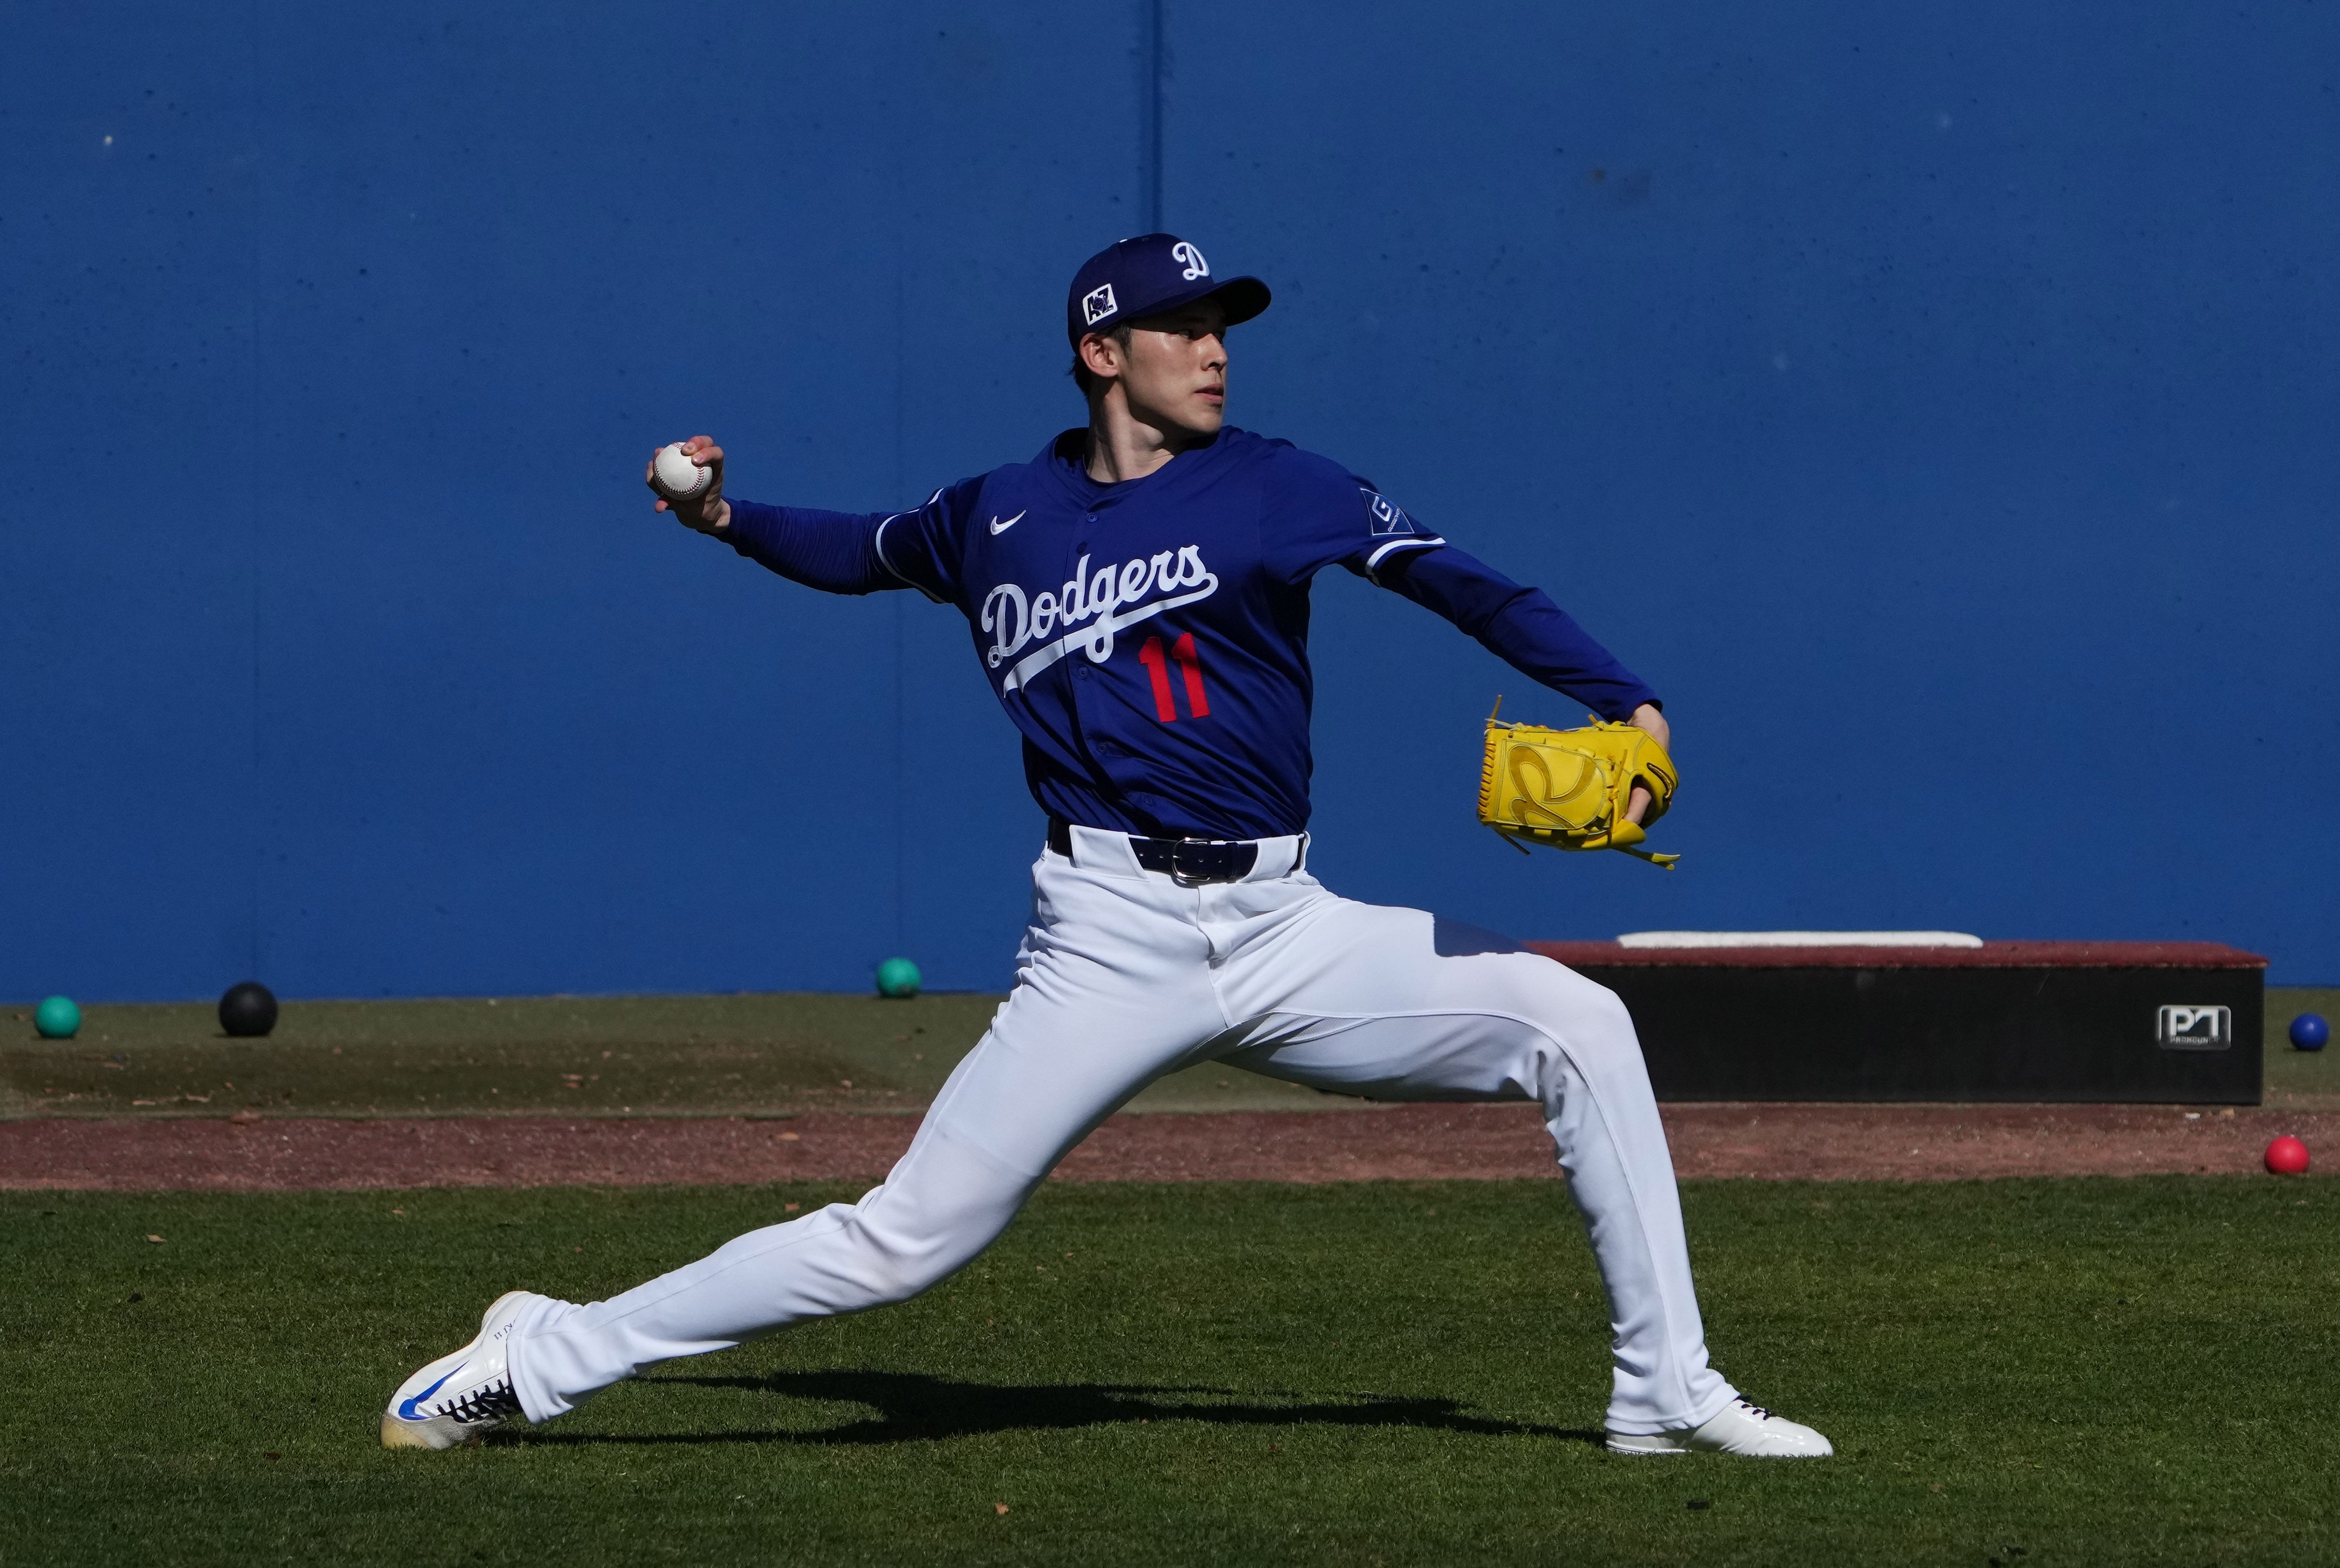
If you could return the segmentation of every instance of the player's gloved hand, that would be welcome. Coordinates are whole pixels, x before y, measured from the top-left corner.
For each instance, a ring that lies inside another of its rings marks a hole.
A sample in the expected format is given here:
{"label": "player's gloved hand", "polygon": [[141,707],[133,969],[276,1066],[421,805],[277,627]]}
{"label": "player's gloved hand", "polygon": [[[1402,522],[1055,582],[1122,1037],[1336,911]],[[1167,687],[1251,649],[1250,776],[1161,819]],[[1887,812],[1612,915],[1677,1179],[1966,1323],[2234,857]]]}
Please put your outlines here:
{"label": "player's gloved hand", "polygon": [[1526,842],[1571,850],[1617,849],[1670,869],[1678,857],[1651,853],[1636,848],[1647,839],[1643,825],[1663,817],[1677,784],[1677,770],[1655,731],[1666,727],[1654,707],[1638,710],[1634,723],[1603,722],[1567,730],[1487,720],[1479,805],[1480,819],[1524,853]]}
{"label": "player's gloved hand", "polygon": [[646,465],[645,479],[656,498],[654,510],[672,512],[677,521],[696,531],[710,534],[719,533],[728,526],[731,510],[722,497],[724,453],[710,436],[700,433],[680,443],[685,452],[699,466],[709,470],[709,483],[704,491],[687,500],[672,502],[659,491],[655,481],[655,451],[649,463]]}

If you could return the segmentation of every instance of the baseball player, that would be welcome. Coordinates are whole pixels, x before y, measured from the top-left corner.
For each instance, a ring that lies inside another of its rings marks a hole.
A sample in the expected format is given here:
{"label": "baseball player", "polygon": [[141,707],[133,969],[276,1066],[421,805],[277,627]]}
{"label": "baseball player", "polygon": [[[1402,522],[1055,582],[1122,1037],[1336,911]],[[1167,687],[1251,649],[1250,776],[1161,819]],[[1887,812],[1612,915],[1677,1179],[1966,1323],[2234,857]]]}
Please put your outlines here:
{"label": "baseball player", "polygon": [[1614,1361],[1606,1442],[1616,1453],[1828,1456],[1826,1438],[1745,1401],[1709,1364],[1669,1152],[1631,1020],[1614,994],[1551,960],[1416,912],[1342,899],[1307,873],[1312,679],[1305,648],[1311,580],[1335,565],[1438,613],[1535,680],[1666,741],[1658,698],[1553,604],[1449,543],[1340,464],[1226,424],[1227,331],[1268,308],[1271,291],[1254,277],[1219,278],[1191,242],[1152,233],[1116,243],[1084,263],[1068,291],[1067,330],[1090,418],[1021,462],[944,488],[908,511],[862,515],[759,504],[722,495],[722,449],[702,435],[685,448],[712,482],[687,501],[658,502],[683,523],[799,584],[842,594],[911,590],[965,615],[979,662],[1020,738],[1027,781],[1048,822],[1011,994],[937,1096],[904,1157],[864,1198],[744,1235],[703,1258],[605,1301],[581,1305],[516,1290],[491,1305],[473,1343],[421,1368],[395,1391],[382,1424],[385,1445],[447,1448],[517,1417],[543,1423],[651,1364],[726,1349],[791,1323],[907,1300],[967,1264],[1005,1228],[1051,1168],[1107,1116],[1161,1075],[1210,1059],[1314,1087],[1389,1100],[1538,1101],[1589,1234],[1611,1308]]}

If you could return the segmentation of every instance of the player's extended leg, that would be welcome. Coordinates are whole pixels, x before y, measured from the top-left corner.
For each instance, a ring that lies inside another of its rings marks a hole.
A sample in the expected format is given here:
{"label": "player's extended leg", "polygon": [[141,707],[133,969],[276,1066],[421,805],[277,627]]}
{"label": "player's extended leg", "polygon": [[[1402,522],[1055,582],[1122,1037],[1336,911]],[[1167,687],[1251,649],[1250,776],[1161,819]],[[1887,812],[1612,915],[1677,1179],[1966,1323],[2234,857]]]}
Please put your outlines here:
{"label": "player's extended leg", "polygon": [[1364,905],[1324,895],[1239,938],[1221,959],[1221,987],[1231,1011],[1255,1022],[1228,1061],[1273,1076],[1390,1100],[1532,1099],[1541,1103],[1573,1198],[1583,1214],[1612,1310],[1615,1378],[1607,1419],[1612,1446],[1630,1452],[1674,1452],[1711,1424],[1741,1452],[1826,1453],[1825,1439],[1748,1407],[1709,1364],[1671,1157],[1631,1017],[1613,993],[1556,963],[1482,932],[1445,925],[1421,912]]}
{"label": "player's extended leg", "polygon": [[536,1295],[500,1302],[478,1342],[414,1374],[394,1397],[382,1426],[386,1444],[438,1447],[466,1440],[465,1420],[500,1420],[513,1402],[533,1421],[561,1414],[585,1396],[659,1361],[720,1350],[802,1319],[857,1311],[913,1296],[967,1264],[995,1238],[1061,1156],[1140,1087],[1203,1053],[1229,1026],[1211,985],[1208,942],[1192,921],[1192,895],[1127,864],[1125,876],[1081,871],[1053,853],[1036,870],[1036,914],[1018,958],[1016,985],[982,1040],[947,1081],[907,1151],[883,1184],[860,1199],[739,1236],[708,1256],[605,1301],[582,1305]]}

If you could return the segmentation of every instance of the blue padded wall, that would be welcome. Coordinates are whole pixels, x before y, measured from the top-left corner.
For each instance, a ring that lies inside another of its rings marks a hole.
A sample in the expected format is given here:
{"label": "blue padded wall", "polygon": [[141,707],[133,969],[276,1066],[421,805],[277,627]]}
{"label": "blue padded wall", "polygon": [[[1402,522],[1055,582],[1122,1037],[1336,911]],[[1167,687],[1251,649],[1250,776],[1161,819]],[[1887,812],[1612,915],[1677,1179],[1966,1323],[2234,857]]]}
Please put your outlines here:
{"label": "blue padded wall", "polygon": [[1063,284],[1088,251],[1160,220],[1277,288],[1276,308],[1234,335],[1233,419],[1340,457],[1482,557],[1549,589],[1667,694],[1687,787],[1659,837],[1687,858],[1671,877],[1611,857],[1519,858],[1470,820],[1478,720],[1499,690],[1521,717],[1574,718],[1429,615],[1335,572],[1318,594],[1318,870],[1337,888],[1542,938],[1666,926],[1948,926],[1999,937],[2216,938],[2272,954],[2277,980],[2340,977],[2335,663],[2322,620],[2335,596],[2340,25],[2328,6],[1785,6],[1008,4],[992,5],[355,8],[12,7],[0,93],[0,454],[7,468],[0,627],[0,997],[195,997],[256,972],[289,996],[862,987],[877,958],[907,951],[945,987],[1004,984],[1039,822],[959,622],[912,595],[824,599],[653,516],[637,476],[653,444],[704,429],[726,442],[736,494],[845,507],[904,506],[1078,422],[1060,331]]}

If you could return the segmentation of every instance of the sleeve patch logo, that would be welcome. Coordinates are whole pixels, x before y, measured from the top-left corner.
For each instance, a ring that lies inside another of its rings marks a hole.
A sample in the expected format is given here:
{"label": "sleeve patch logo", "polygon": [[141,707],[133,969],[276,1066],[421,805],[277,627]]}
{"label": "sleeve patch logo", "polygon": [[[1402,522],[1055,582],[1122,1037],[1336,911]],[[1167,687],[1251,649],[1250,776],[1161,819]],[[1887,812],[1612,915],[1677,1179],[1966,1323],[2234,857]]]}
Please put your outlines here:
{"label": "sleeve patch logo", "polygon": [[1116,312],[1117,304],[1113,287],[1108,283],[1083,297],[1082,305],[1086,324],[1092,327]]}
{"label": "sleeve patch logo", "polygon": [[1416,527],[1402,509],[1381,495],[1369,490],[1360,490],[1366,501],[1369,515],[1369,531],[1373,537],[1416,532]]}

